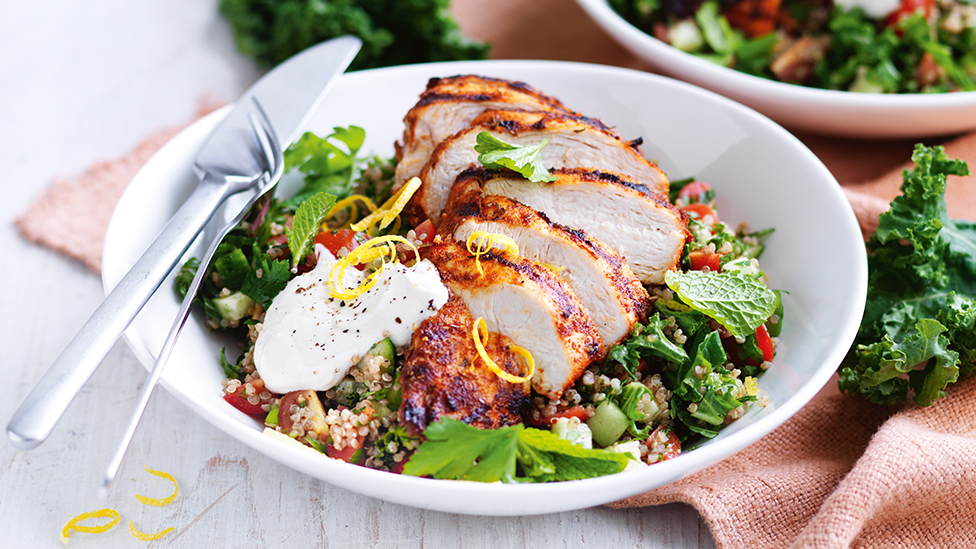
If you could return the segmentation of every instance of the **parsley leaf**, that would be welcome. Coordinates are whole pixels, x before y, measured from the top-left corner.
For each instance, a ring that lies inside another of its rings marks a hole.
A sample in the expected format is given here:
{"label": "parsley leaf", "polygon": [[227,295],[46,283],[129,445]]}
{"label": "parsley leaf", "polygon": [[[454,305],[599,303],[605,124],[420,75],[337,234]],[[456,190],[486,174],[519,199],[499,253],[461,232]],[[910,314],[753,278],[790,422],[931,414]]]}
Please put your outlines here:
{"label": "parsley leaf", "polygon": [[630,375],[637,371],[641,357],[645,352],[673,363],[681,364],[689,359],[683,348],[672,341],[664,335],[663,330],[668,324],[667,320],[662,319],[660,313],[655,313],[653,317],[649,318],[646,325],[637,324],[631,334],[623,343],[612,346],[608,354],[608,358],[623,365]]}
{"label": "parsley leaf", "polygon": [[686,304],[712,318],[724,326],[736,337],[745,337],[753,332],[773,314],[776,306],[776,294],[755,277],[736,272],[707,273],[699,271],[684,273],[668,271],[665,276],[666,283]]}
{"label": "parsley leaf", "polygon": [[514,479],[515,471],[515,461],[517,438],[524,426],[518,425],[490,430],[481,430],[450,418],[444,417],[427,427],[424,433],[427,440],[421,444],[404,467],[403,474],[418,476],[430,476],[441,479],[459,479],[486,482]]}
{"label": "parsley leaf", "polygon": [[267,309],[274,297],[284,289],[291,277],[287,261],[262,259],[256,264],[256,269],[262,269],[262,276],[258,279],[256,271],[249,271],[242,285],[241,292]]}
{"label": "parsley leaf", "polygon": [[478,159],[487,169],[511,169],[533,182],[551,182],[556,180],[541,163],[540,154],[543,146],[549,141],[544,138],[538,145],[530,147],[511,144],[501,140],[486,132],[480,132],[476,137],[475,151],[480,153]]}
{"label": "parsley leaf", "polygon": [[292,222],[292,227],[287,230],[287,237],[288,245],[292,255],[292,268],[294,269],[313,249],[314,236],[318,233],[319,227],[325,217],[336,202],[336,196],[321,192],[308,198],[298,207]]}
{"label": "parsley leaf", "polygon": [[[544,482],[582,479],[621,472],[626,466],[628,458],[621,454],[587,449],[564,440],[550,432],[518,425],[488,430],[481,430],[448,417],[443,417],[428,426],[424,434],[428,438],[419,447],[404,467],[403,474],[418,476],[430,476],[441,479],[460,479],[485,482],[517,482],[521,481]],[[523,475],[517,476],[519,469]]]}
{"label": "parsley leaf", "polygon": [[840,389],[846,393],[860,395],[877,404],[892,404],[907,398],[911,389],[916,404],[924,406],[945,395],[945,388],[960,377],[972,373],[976,355],[976,224],[954,220],[948,217],[944,195],[947,175],[969,175],[965,162],[947,158],[942,147],[930,148],[917,144],[912,156],[916,168],[903,171],[902,194],[894,199],[888,211],[881,215],[878,228],[867,242],[869,274],[868,293],[864,316],[853,346],[840,368]]}

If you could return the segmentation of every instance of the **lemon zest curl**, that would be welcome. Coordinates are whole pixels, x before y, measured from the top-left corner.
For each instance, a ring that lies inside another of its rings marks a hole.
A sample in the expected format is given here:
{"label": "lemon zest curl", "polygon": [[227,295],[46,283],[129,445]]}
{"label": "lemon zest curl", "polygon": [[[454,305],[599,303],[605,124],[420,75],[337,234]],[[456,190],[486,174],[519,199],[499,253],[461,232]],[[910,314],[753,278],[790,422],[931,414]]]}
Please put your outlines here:
{"label": "lemon zest curl", "polygon": [[472,331],[472,336],[476,348],[479,355],[491,371],[504,380],[514,384],[519,384],[528,382],[532,377],[534,373],[534,360],[530,352],[519,346],[511,345],[510,349],[524,358],[528,366],[528,373],[524,376],[516,376],[505,371],[490,358],[485,348],[485,344],[488,339],[488,332],[486,323],[483,317],[479,317],[474,323],[474,327]]}
{"label": "lemon zest curl", "polygon": [[[70,531],[75,530],[81,533],[97,534],[105,532],[117,525],[120,521],[120,516],[119,512],[113,509],[106,508],[95,511],[82,513],[69,520],[62,528],[60,537],[62,544],[67,545],[69,539]],[[94,518],[107,518],[112,517],[111,521],[105,524],[97,526],[84,526],[77,523]]]}
{"label": "lemon zest curl", "polygon": [[133,536],[142,541],[152,541],[157,540],[170,533],[176,529],[173,527],[169,527],[159,532],[153,533],[143,533],[136,528],[132,520],[130,520],[128,524],[129,529]]}
{"label": "lemon zest curl", "polygon": [[[468,238],[466,242],[466,247],[468,251],[474,255],[479,274],[484,275],[484,271],[479,258],[484,255],[494,247],[499,247],[514,255],[518,255],[519,251],[517,243],[510,236],[482,231],[474,231]],[[475,249],[471,249],[474,244]]]}
{"label": "lemon zest curl", "polygon": [[[387,235],[371,239],[359,245],[348,254],[335,263],[330,271],[328,281],[327,290],[332,297],[340,299],[355,299],[373,287],[387,262],[396,262],[398,257],[397,244],[405,244],[411,249],[415,257],[419,257],[419,252],[415,246],[402,236],[396,235]],[[378,259],[382,261],[379,268],[367,275],[358,287],[350,289],[345,288],[342,282],[343,277],[347,269],[358,264],[367,264]]]}
{"label": "lemon zest curl", "polygon": [[179,489],[177,482],[171,474],[156,470],[151,469],[147,466],[144,466],[145,470],[152,475],[169,480],[173,483],[174,489],[173,494],[165,498],[151,498],[138,494],[134,494],[135,498],[139,501],[144,504],[156,506],[163,506],[173,502],[178,495]]}

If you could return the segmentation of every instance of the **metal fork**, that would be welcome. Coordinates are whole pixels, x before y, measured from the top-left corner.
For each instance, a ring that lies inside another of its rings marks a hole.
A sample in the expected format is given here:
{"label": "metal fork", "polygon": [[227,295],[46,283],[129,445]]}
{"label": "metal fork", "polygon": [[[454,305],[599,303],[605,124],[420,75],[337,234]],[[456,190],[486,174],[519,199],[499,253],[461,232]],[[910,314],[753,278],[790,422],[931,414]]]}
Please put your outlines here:
{"label": "metal fork", "polygon": [[[117,474],[125,453],[143,414],[153,391],[161,376],[184,325],[197,292],[201,285],[218,246],[227,234],[245,218],[255,204],[275,187],[284,169],[283,153],[274,130],[265,112],[256,98],[253,98],[258,116],[253,112],[249,115],[249,121],[257,143],[256,157],[262,161],[264,170],[258,177],[258,190],[234,218],[220,228],[201,260],[196,273],[189,286],[173,324],[142,390],[132,415],[115,452],[105,471],[100,489],[101,493],[105,495]],[[229,180],[241,176],[222,174]]]}

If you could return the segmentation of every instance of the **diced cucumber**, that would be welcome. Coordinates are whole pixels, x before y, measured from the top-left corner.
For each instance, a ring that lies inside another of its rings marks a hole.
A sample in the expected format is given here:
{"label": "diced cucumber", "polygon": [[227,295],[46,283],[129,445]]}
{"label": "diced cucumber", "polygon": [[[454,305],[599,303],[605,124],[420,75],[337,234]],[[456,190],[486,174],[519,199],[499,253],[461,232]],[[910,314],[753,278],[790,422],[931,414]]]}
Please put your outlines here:
{"label": "diced cucumber", "polygon": [[587,424],[592,432],[593,441],[602,447],[608,447],[618,440],[622,434],[626,431],[630,423],[629,419],[620,408],[609,399],[605,399],[596,407],[595,414],[587,420]]}
{"label": "diced cucumber", "polygon": [[587,449],[592,449],[592,431],[586,423],[578,422],[578,419],[572,420],[573,426],[570,425],[571,421],[569,418],[561,417],[554,422],[551,427],[551,432],[555,434],[561,439],[566,440]]}
{"label": "diced cucumber", "polygon": [[372,356],[379,356],[387,360],[387,365],[381,368],[382,373],[388,373],[391,371],[395,356],[395,347],[390,338],[385,338],[373,345],[357,366],[361,369],[363,364],[367,357]]}
{"label": "diced cucumber", "polygon": [[395,355],[395,347],[390,338],[387,337],[377,343],[372,347],[370,349],[367,354],[377,356],[381,356],[392,363]]}
{"label": "diced cucumber", "polygon": [[226,296],[213,298],[213,303],[220,315],[221,319],[231,322],[240,320],[246,316],[248,312],[254,305],[254,300],[239,291]]}

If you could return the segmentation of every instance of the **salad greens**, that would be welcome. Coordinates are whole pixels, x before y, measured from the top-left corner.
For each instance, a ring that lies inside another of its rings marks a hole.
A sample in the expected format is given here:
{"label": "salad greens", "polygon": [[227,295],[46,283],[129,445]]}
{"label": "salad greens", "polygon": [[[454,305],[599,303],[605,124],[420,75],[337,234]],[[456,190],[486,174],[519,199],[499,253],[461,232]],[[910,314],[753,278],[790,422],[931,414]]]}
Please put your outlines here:
{"label": "salad greens", "polygon": [[488,132],[482,131],[476,137],[475,151],[479,153],[478,161],[488,169],[509,169],[517,172],[527,179],[533,182],[551,182],[557,180],[548,171],[541,162],[540,152],[549,140],[545,139],[535,146],[522,146],[508,143],[495,137]]}
{"label": "salad greens", "polygon": [[620,472],[627,466],[627,455],[601,450],[587,449],[561,438],[549,431],[525,427],[521,424],[490,430],[481,430],[448,417],[443,417],[427,427],[424,433],[427,439],[410,458],[403,471],[407,475],[486,482],[546,482],[584,479]]}
{"label": "salad greens", "polygon": [[238,49],[263,65],[274,66],[302,50],[325,40],[347,34],[355,35],[363,40],[363,47],[350,66],[352,70],[426,62],[483,59],[487,56],[488,46],[466,40],[460,35],[458,26],[449,13],[449,0],[220,0],[220,10],[230,23]]}
{"label": "salad greens", "polygon": [[878,227],[867,242],[869,274],[868,293],[864,317],[852,348],[840,369],[840,389],[846,393],[860,395],[877,404],[891,404],[905,399],[911,390],[915,403],[924,406],[945,395],[945,388],[960,376],[972,373],[976,354],[976,223],[951,220],[947,215],[944,195],[947,175],[968,175],[969,171],[964,161],[948,159],[942,147],[929,148],[918,144],[912,156],[916,168],[903,171],[902,195],[895,198],[889,210],[880,216]]}
{"label": "salad greens", "polygon": [[874,19],[861,8],[804,0],[783,0],[779,2],[722,1],[714,0],[609,0],[610,6],[624,18],[645,32],[681,50],[718,64],[760,77],[813,87],[871,93],[925,93],[976,90],[976,27],[970,14],[971,4],[968,0],[905,0],[888,14]]}

